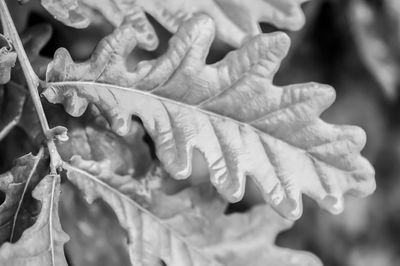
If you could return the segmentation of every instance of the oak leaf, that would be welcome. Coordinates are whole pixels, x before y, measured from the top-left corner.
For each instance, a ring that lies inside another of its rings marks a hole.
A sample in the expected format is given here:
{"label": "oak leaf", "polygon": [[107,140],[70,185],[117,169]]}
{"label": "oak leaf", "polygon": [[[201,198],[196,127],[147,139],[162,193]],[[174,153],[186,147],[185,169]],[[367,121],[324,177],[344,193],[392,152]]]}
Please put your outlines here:
{"label": "oak leaf", "polygon": [[27,266],[38,265],[67,266],[63,248],[64,243],[68,241],[68,237],[62,230],[58,214],[58,202],[60,191],[60,176],[56,175],[46,175],[34,190],[32,195],[36,199],[42,201],[41,209],[36,221],[33,226],[24,231],[20,239],[14,243],[4,243],[0,248],[0,265],[13,266],[11,265]]}
{"label": "oak leaf", "polygon": [[153,28],[146,16],[145,12],[149,14],[168,30],[175,33],[180,25],[186,20],[201,12],[207,14],[215,20],[218,38],[236,47],[240,46],[246,38],[261,33],[259,22],[265,22],[270,23],[278,27],[293,30],[298,30],[303,26],[305,19],[300,5],[309,0],[209,0],[205,1],[189,0],[106,0],[99,1],[95,0],[42,0],[42,5],[58,19],[67,25],[79,28],[86,27],[89,23],[90,12],[88,10],[97,10],[111,23],[115,26],[119,26],[124,19],[131,21],[133,27],[135,28],[139,45],[149,50],[155,49],[159,43]]}
{"label": "oak leaf", "polygon": [[128,238],[128,247],[133,265],[161,265],[161,260],[168,265],[245,265],[251,257],[252,265],[318,266],[322,264],[319,260],[309,253],[275,247],[273,243],[277,234],[291,225],[289,221],[282,218],[266,206],[255,207],[249,213],[227,215],[223,214],[226,204],[210,187],[192,187],[174,195],[168,195],[156,190],[152,190],[152,196],[142,206],[133,198],[137,195],[137,189],[127,183],[121,186],[121,179],[114,175],[105,176],[98,172],[99,167],[98,162],[84,160],[79,157],[74,157],[70,163],[65,163],[64,167],[67,171],[68,178],[83,194],[90,203],[97,199],[102,199],[113,209],[117,216],[121,225],[127,230]]}
{"label": "oak leaf", "polygon": [[318,116],[335,100],[335,92],[330,86],[313,83],[297,84],[280,87],[273,85],[272,81],[281,61],[287,53],[290,41],[284,33],[262,34],[248,41],[241,49],[231,52],[222,60],[212,65],[205,65],[205,58],[215,32],[215,26],[209,17],[202,15],[194,18],[185,23],[171,40],[169,50],[157,60],[141,62],[132,73],[126,69],[125,58],[135,46],[135,30],[129,25],[124,25],[102,40],[88,62],[74,63],[66,49],[59,49],[47,70],[47,89],[42,93],[51,103],[62,103],[68,113],[74,116],[81,116],[89,103],[95,104],[108,120],[113,130],[122,135],[129,131],[132,115],[138,115],[155,143],[158,157],[167,171],[178,180],[190,176],[193,148],[203,154],[208,165],[211,181],[218,191],[231,201],[239,201],[243,196],[246,176],[252,177],[267,201],[286,218],[297,219],[302,213],[301,195],[304,193],[317,201],[320,206],[334,213],[342,212],[343,206],[343,195],[348,193],[360,196],[368,195],[375,189],[374,170],[367,160],[360,155],[360,150],[364,147],[366,139],[364,131],[358,127],[333,125],[323,122]]}

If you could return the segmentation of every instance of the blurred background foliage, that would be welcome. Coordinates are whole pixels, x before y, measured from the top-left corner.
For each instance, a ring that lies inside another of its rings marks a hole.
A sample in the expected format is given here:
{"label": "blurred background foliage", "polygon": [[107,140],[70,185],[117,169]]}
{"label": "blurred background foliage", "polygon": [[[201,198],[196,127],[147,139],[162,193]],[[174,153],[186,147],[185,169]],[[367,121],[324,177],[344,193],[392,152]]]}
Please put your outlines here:
{"label": "blurred background foliage", "polygon": [[[337,100],[322,116],[326,121],[341,124],[354,124],[363,127],[367,133],[368,139],[364,154],[375,166],[376,171],[377,191],[366,199],[348,199],[344,213],[334,216],[320,209],[309,200],[305,199],[304,214],[292,229],[280,235],[278,239],[278,245],[312,251],[328,266],[400,266],[400,97],[399,93],[400,75],[400,0],[314,0],[305,4],[306,26],[298,32],[288,32],[292,40],[292,46],[277,75],[275,82],[280,85],[312,81],[329,84],[336,88]],[[117,265],[113,259],[118,255],[120,263],[129,259],[122,247],[123,232],[110,209],[101,201],[90,207],[68,183],[62,195],[61,218],[63,227],[72,239],[67,245],[66,252],[70,259],[70,265],[86,265],[100,261],[105,265]],[[52,37],[42,51],[42,55],[52,57],[58,46],[67,48],[75,60],[84,60],[89,56],[100,39],[112,31],[113,27],[102,20],[95,21],[87,28],[78,30],[64,26],[45,12],[37,1],[32,1],[23,6],[13,0],[8,2],[18,28],[22,33],[29,26],[41,23],[51,24],[53,31]],[[12,160],[32,150],[32,145],[21,129],[14,129],[13,133],[0,143],[0,168],[3,172],[11,167]],[[137,62],[158,57],[166,50],[171,34],[151,19],[160,39],[160,45],[157,50],[150,52],[136,48],[128,60],[128,66],[134,68]],[[131,154],[141,154],[132,158],[136,166],[147,167],[152,154],[151,141],[140,129],[140,137],[145,139],[146,145],[135,144]],[[247,196],[241,203],[231,205],[228,212],[241,211],[261,201],[255,186],[249,183]],[[210,64],[224,57],[233,48],[215,40],[207,60]],[[199,162],[195,165],[193,175],[207,175],[201,160],[194,158]],[[264,33],[278,30],[268,25],[261,25]],[[102,251],[102,256],[93,255]],[[114,137],[107,136],[112,143]],[[53,123],[60,124],[59,119]]]}

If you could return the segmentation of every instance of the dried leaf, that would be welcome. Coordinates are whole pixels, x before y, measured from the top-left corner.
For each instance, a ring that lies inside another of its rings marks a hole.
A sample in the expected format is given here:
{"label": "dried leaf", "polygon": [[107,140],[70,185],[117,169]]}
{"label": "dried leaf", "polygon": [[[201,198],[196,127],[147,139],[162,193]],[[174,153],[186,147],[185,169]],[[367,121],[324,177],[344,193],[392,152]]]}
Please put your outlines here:
{"label": "dried leaf", "polygon": [[102,199],[114,210],[122,226],[127,230],[129,237],[128,247],[133,265],[161,265],[161,260],[170,265],[245,265],[251,257],[252,265],[321,265],[318,259],[309,254],[275,247],[273,244],[276,234],[290,226],[290,222],[280,217],[265,206],[257,207],[247,214],[223,215],[225,203],[219,199],[213,191],[190,188],[176,195],[169,196],[158,191],[152,190],[152,197],[145,203],[147,210],[137,203],[134,198],[137,194],[137,187],[131,186],[131,182],[125,182],[115,175],[103,176],[96,169],[99,163],[92,161],[86,161],[76,157],[68,164],[64,164],[69,180],[82,191],[89,203],[97,199]]}
{"label": "dried leaf", "polygon": [[171,41],[169,51],[157,60],[141,62],[134,72],[128,72],[124,65],[124,58],[134,46],[135,34],[131,27],[123,26],[102,41],[90,59],[83,63],[73,63],[66,49],[57,50],[54,61],[49,64],[47,75],[48,88],[43,93],[51,103],[62,103],[70,115],[81,116],[89,103],[95,104],[110,122],[112,129],[121,134],[126,134],[130,127],[131,115],[138,115],[155,143],[158,157],[168,172],[178,179],[186,178],[190,175],[193,148],[198,149],[204,156],[207,162],[212,182],[219,192],[231,201],[238,201],[243,197],[246,175],[251,176],[259,186],[266,200],[284,216],[293,219],[298,218],[302,213],[301,194],[305,193],[314,199],[324,208],[336,214],[343,210],[343,194],[350,193],[361,197],[375,190],[374,170],[367,160],[359,154],[365,143],[365,132],[358,127],[330,125],[317,118],[334,100],[335,94],[331,87],[314,83],[299,84],[280,87],[272,85],[272,79],[289,46],[289,40],[284,33],[267,34],[256,37],[239,50],[231,53],[223,60],[213,65],[205,65],[204,60],[214,32],[212,20],[205,16],[199,16],[186,23]]}
{"label": "dried leaf", "polygon": [[34,201],[30,196],[30,194],[33,189],[40,181],[40,176],[43,172],[44,168],[44,161],[43,150],[40,150],[38,154],[34,156],[31,154],[26,155],[16,160],[15,165],[10,171],[0,175],[0,189],[5,195],[5,200],[0,206],[0,244],[10,240],[12,242],[18,239],[24,230],[33,224],[36,217],[37,207]]}
{"label": "dried leaf", "polygon": [[46,265],[60,266],[67,265],[64,255],[63,244],[68,241],[68,237],[62,230],[58,214],[58,202],[60,191],[60,176],[56,175],[46,175],[35,189],[32,194],[34,198],[41,201],[42,205],[40,213],[34,225],[26,230],[21,237],[16,243],[5,243],[0,248],[0,265],[6,265],[10,266],[15,265],[39,266]]}
{"label": "dried leaf", "polygon": [[11,72],[11,68],[14,67],[17,57],[17,55],[15,51],[14,52],[10,42],[4,35],[0,34],[0,84],[5,84],[10,81]]}
{"label": "dried leaf", "polygon": [[194,0],[111,0],[56,0],[42,0],[43,6],[58,19],[67,25],[79,28],[88,26],[88,19],[85,10],[92,9],[99,11],[105,18],[115,26],[119,26],[124,19],[130,21],[135,29],[139,45],[149,50],[155,49],[159,43],[153,28],[146,17],[145,11],[153,17],[169,31],[175,33],[180,25],[186,20],[201,12],[207,14],[215,20],[217,29],[217,36],[222,40],[236,47],[240,46],[246,38],[262,33],[258,23],[263,22],[271,23],[278,27],[293,30],[299,30],[304,24],[305,18],[300,6],[308,0],[219,0],[198,1]]}

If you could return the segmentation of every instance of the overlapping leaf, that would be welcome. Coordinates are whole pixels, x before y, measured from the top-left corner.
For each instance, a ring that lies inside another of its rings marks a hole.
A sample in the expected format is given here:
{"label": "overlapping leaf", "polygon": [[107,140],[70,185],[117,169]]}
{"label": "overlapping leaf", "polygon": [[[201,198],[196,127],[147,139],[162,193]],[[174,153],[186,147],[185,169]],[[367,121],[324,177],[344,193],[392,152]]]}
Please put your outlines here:
{"label": "overlapping leaf", "polygon": [[[91,170],[97,173],[106,180],[110,180],[121,191],[126,191],[140,202],[146,201],[150,194],[149,189],[160,182],[154,182],[152,186],[150,175],[143,176],[149,167],[150,161],[150,156],[148,148],[143,139],[144,132],[139,123],[133,123],[128,138],[124,139],[102,126],[93,124],[94,117],[99,118],[97,114],[90,113],[85,117],[68,122],[68,129],[69,141],[58,144],[58,149],[62,157],[67,161],[74,155],[78,155],[87,160],[94,160],[99,162]],[[70,258],[71,263],[78,265],[130,265],[128,250],[124,248],[126,244],[126,231],[119,226],[118,221],[111,208],[102,201],[97,201],[89,206],[85,201],[79,191],[67,183],[62,186],[63,191],[60,203],[60,217],[63,222],[63,227],[71,239],[66,245],[66,251]]]}
{"label": "overlapping leaf", "polygon": [[98,126],[85,120],[82,124],[71,119],[64,125],[68,127],[69,141],[58,143],[58,149],[62,158],[67,161],[76,154],[88,160],[104,161],[104,164],[108,164],[109,171],[114,171],[119,173],[130,174],[137,176],[143,175],[150,165],[151,161],[149,149],[143,140],[144,130],[138,123],[133,123],[129,134],[132,140],[127,140],[117,135],[113,132],[103,127]]}
{"label": "overlapping leaf", "polygon": [[[22,128],[34,139],[41,134],[37,116],[32,102],[29,97],[25,88],[25,78],[19,65],[13,71],[12,81],[0,88],[0,141],[15,127],[18,126]],[[39,55],[39,52],[48,41],[52,31],[50,26],[45,24],[41,24],[33,26],[22,35],[22,40],[28,56],[32,65],[39,76],[44,76],[45,70],[48,63],[49,59]]]}
{"label": "overlapping leaf", "polygon": [[4,35],[0,34],[0,84],[5,84],[10,81],[11,72],[11,68],[14,67],[17,58],[17,54],[16,53],[13,49],[10,42]]}
{"label": "overlapping leaf", "polygon": [[69,264],[74,265],[97,266],[102,265],[125,266],[131,265],[128,252],[126,248],[126,231],[120,227],[117,219],[111,208],[102,201],[97,201],[92,204],[88,204],[82,196],[79,190],[68,182],[64,182],[61,187],[62,191],[60,199],[60,219],[62,222],[62,226],[66,233],[70,236],[70,240],[65,244],[65,251],[68,256]]}
{"label": "overlapping leaf", "polygon": [[278,27],[293,30],[297,30],[304,25],[304,15],[301,9],[300,5],[308,0],[209,0],[205,1],[189,0],[100,0],[42,0],[43,6],[58,19],[68,25],[79,28],[87,26],[89,22],[86,10],[93,9],[98,11],[115,26],[119,26],[124,18],[128,19],[136,29],[138,42],[142,46],[147,49],[154,49],[159,42],[153,28],[146,17],[145,12],[149,14],[167,29],[172,32],[176,32],[179,26],[186,20],[199,13],[206,13],[215,20],[217,27],[217,34],[220,39],[236,47],[240,46],[246,38],[260,33],[259,21],[273,24]]}
{"label": "overlapping leaf", "polygon": [[64,255],[63,246],[68,239],[68,237],[62,230],[58,214],[58,202],[60,190],[60,176],[48,175],[40,182],[33,192],[33,197],[42,202],[41,210],[34,225],[26,230],[21,237],[16,243],[4,243],[0,248],[0,265],[6,265],[10,266],[15,265],[23,266],[40,265],[45,265],[60,266],[67,265]]}
{"label": "overlapping leaf", "polygon": [[12,170],[1,175],[0,176],[0,189],[5,195],[5,200],[0,206],[0,245],[7,241],[15,241],[27,227],[32,225],[36,217],[37,207],[34,201],[30,196],[33,189],[38,183],[40,180],[40,176],[43,172],[45,159],[44,161],[42,149],[36,156],[29,154],[22,157],[17,160]]}
{"label": "overlapping leaf", "polygon": [[223,215],[225,204],[212,190],[205,188],[189,188],[176,195],[169,196],[157,190],[152,190],[152,197],[146,201],[146,209],[137,203],[133,197],[137,196],[136,189],[127,182],[121,186],[121,179],[115,175],[104,175],[97,162],[83,160],[76,156],[70,164],[65,164],[68,177],[83,193],[89,202],[99,198],[109,204],[116,214],[122,226],[127,230],[129,243],[128,247],[133,265],[160,265],[162,259],[167,265],[245,265],[250,259],[253,265],[309,265],[321,265],[318,259],[309,254],[276,247],[273,243],[277,233],[287,228],[291,223],[278,216],[265,206],[256,207],[246,214]]}
{"label": "overlapping leaf", "polygon": [[323,207],[335,213],[343,209],[343,193],[362,195],[370,194],[375,188],[373,168],[359,153],[365,143],[365,134],[359,127],[330,125],[319,119],[319,114],[334,101],[335,95],[331,87],[314,83],[301,84],[279,87],[272,84],[272,79],[288,49],[289,40],[284,33],[263,34],[246,43],[244,47],[227,55],[225,59],[213,65],[205,65],[204,61],[214,33],[213,21],[205,16],[198,16],[187,22],[170,41],[170,47],[166,54],[154,61],[141,62],[134,72],[127,72],[123,60],[135,45],[135,32],[129,25],[124,25],[100,43],[90,60],[82,63],[73,63],[66,49],[57,50],[54,61],[49,65],[47,76],[48,88],[43,93],[51,103],[63,103],[68,113],[79,117],[90,103],[95,104],[105,115],[116,132],[124,135],[128,131],[132,115],[138,115],[156,144],[157,154],[167,171],[176,178],[186,178],[190,174],[193,149],[198,149],[204,156],[209,168],[211,180],[220,193],[233,202],[241,199],[244,192],[245,176],[252,176],[268,202],[286,217],[298,218],[302,213],[301,194],[305,193],[316,200]]}

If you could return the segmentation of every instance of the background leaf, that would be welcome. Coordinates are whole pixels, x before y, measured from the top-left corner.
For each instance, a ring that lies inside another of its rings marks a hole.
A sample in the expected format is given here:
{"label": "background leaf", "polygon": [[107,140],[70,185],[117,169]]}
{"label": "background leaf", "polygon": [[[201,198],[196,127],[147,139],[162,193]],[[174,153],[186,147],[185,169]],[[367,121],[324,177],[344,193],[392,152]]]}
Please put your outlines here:
{"label": "background leaf", "polygon": [[39,211],[39,206],[37,206],[36,202],[30,195],[34,187],[39,183],[41,175],[46,168],[46,161],[44,157],[43,150],[42,150],[35,156],[28,154],[16,160],[15,165],[10,171],[0,175],[0,193],[5,193],[5,199],[0,206],[0,244],[11,240],[15,241],[18,240],[24,230],[33,224]]}
{"label": "background leaf", "polygon": [[0,264],[9,266],[14,265],[25,265],[34,266],[45,265],[62,266],[67,265],[64,255],[63,246],[66,241],[68,241],[68,236],[62,230],[58,214],[58,202],[60,191],[60,177],[57,175],[47,175],[38,185],[33,192],[33,197],[42,202],[41,211],[34,225],[26,230],[21,237],[16,243],[4,243],[0,248]]}
{"label": "background leaf", "polygon": [[[75,156],[70,164],[65,165],[68,177],[83,193],[90,203],[97,199],[103,199],[115,212],[122,226],[126,229],[129,236],[128,245],[133,265],[160,265],[162,259],[167,265],[241,265],[251,257],[253,265],[321,265],[318,259],[308,254],[277,248],[272,244],[277,232],[287,228],[291,223],[278,216],[265,206],[257,207],[247,214],[233,214],[227,216],[223,214],[226,204],[211,190],[206,187],[196,189],[192,188],[187,189],[177,194],[169,196],[156,189],[151,189],[151,198],[144,198],[142,194],[138,193],[138,185],[115,175],[103,175],[97,162],[83,160]],[[138,197],[142,199],[143,208],[137,202]]]}
{"label": "background leaf", "polygon": [[147,19],[145,12],[149,14],[169,31],[175,33],[180,25],[186,20],[201,12],[207,14],[215,20],[217,27],[217,36],[222,40],[233,46],[238,47],[250,36],[254,36],[261,33],[259,23],[264,22],[273,24],[278,27],[293,30],[299,30],[304,24],[304,15],[300,7],[302,3],[309,0],[234,0],[209,0],[200,2],[193,0],[170,0],[166,1],[154,0],[130,0],[126,1],[120,0],[47,0],[42,0],[42,5],[59,20],[67,25],[79,28],[86,27],[89,23],[88,18],[92,9],[98,11],[111,23],[115,26],[120,26],[123,20],[129,21],[136,32],[139,45],[149,50],[154,50],[159,43],[153,27]]}

